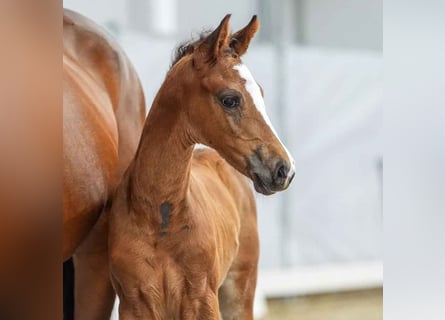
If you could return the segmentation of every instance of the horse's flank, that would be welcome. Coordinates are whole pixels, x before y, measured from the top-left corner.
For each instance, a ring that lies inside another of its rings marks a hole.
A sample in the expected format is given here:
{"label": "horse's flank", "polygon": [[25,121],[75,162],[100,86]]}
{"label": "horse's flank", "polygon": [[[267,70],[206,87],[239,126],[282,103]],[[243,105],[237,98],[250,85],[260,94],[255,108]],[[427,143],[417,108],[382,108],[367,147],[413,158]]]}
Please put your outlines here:
{"label": "horse's flank", "polygon": [[145,116],[145,104],[141,88],[137,76],[127,58],[114,41],[92,22],[73,12],[65,10],[64,17],[64,53],[63,57],[64,95],[64,251],[64,258],[70,257],[91,228],[134,154]]}

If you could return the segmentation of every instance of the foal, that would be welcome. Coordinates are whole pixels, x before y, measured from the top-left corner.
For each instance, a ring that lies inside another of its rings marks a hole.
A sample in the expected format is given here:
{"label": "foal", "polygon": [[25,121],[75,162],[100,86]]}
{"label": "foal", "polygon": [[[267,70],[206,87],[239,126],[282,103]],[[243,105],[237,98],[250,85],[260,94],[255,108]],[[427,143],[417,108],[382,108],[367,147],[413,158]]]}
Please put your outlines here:
{"label": "foal", "polygon": [[[111,278],[120,299],[120,319],[183,319],[187,320],[238,319],[253,319],[253,302],[256,283],[258,255],[259,250],[254,196],[245,177],[252,179],[256,190],[267,195],[286,189],[294,176],[293,160],[276,135],[266,114],[261,90],[240,58],[246,51],[259,26],[255,16],[245,28],[230,35],[228,14],[216,30],[206,37],[179,50],[179,54],[158,93],[147,118],[137,153],[118,189],[112,208],[109,237]],[[195,143],[204,143],[218,152],[208,149],[194,151]]]}

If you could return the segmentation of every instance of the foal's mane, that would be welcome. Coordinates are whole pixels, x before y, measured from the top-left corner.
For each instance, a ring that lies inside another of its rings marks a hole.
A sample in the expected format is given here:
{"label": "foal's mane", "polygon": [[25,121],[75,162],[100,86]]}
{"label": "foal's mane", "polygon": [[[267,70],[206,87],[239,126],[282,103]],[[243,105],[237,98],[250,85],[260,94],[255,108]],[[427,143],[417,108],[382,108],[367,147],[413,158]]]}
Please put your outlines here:
{"label": "foal's mane", "polygon": [[[170,69],[175,65],[185,56],[192,54],[195,50],[202,42],[207,36],[213,32],[213,30],[205,30],[201,32],[196,36],[195,36],[190,39],[180,43],[176,48],[173,53],[172,64],[171,62]],[[226,53],[233,56],[235,53],[232,47],[232,43],[236,41],[236,39],[232,39],[230,44],[226,51]]]}
{"label": "foal's mane", "polygon": [[192,54],[194,51],[198,46],[212,31],[213,30],[204,30],[197,35],[199,36],[194,36],[190,39],[182,42],[177,46],[173,53],[172,63],[171,64],[170,68],[171,68],[180,60],[185,56]]}

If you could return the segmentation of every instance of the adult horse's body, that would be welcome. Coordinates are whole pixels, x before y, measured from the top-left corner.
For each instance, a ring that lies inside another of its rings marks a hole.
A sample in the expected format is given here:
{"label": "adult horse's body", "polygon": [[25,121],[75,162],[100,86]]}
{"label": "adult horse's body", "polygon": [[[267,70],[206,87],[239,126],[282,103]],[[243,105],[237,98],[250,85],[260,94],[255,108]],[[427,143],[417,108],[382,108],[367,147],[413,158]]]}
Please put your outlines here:
{"label": "adult horse's body", "polygon": [[63,225],[63,258],[67,259],[74,255],[75,269],[75,319],[106,319],[111,312],[114,299],[114,294],[109,280],[107,260],[107,212],[109,199],[135,152],[145,116],[145,105],[143,93],[137,76],[127,57],[115,42],[93,22],[73,12],[65,10],[63,22],[63,98],[64,182],[63,202],[64,206]]}
{"label": "adult horse's body", "polygon": [[[227,16],[213,33],[180,49],[175,61],[154,101],[144,127],[137,153],[116,192],[111,209],[109,239],[112,282],[120,298],[120,318],[161,320],[170,319],[192,320],[237,319],[252,320],[259,248],[254,197],[245,176],[252,178],[256,190],[264,194],[269,194],[286,189],[294,176],[293,160],[276,135],[265,112],[261,90],[240,58],[246,51],[259,26],[256,17],[243,29],[231,36]],[[194,151],[194,143],[204,143],[219,152],[208,149]]]}

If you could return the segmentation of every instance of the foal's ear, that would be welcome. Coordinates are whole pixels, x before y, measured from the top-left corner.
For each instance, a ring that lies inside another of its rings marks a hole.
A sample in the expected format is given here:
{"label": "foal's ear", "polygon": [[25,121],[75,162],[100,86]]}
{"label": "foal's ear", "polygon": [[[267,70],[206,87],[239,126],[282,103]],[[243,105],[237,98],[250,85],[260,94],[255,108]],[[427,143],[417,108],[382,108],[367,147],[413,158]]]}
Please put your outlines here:
{"label": "foal's ear", "polygon": [[197,50],[209,61],[216,59],[222,52],[226,48],[229,46],[230,38],[230,30],[229,21],[232,14],[227,14],[222,20],[217,28],[202,41]]}
{"label": "foal's ear", "polygon": [[247,50],[249,46],[251,40],[259,29],[259,22],[256,15],[254,15],[248,24],[242,29],[232,35],[232,38],[230,43],[230,47],[232,47],[239,56],[242,56]]}

